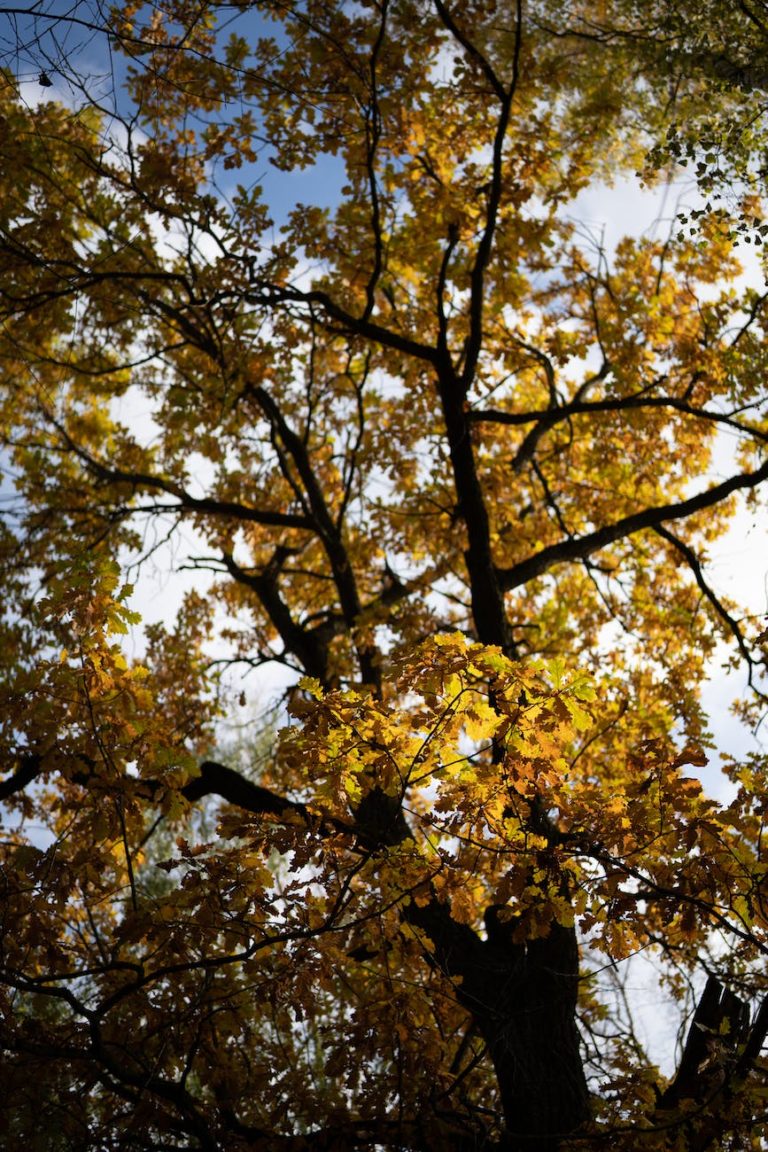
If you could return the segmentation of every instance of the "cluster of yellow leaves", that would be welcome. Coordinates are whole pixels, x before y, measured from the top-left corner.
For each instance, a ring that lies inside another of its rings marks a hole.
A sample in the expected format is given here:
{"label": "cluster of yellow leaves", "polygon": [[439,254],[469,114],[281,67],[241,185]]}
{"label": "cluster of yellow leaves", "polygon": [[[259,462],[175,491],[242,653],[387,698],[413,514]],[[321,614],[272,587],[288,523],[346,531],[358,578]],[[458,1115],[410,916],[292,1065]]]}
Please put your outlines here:
{"label": "cluster of yellow leaves", "polygon": [[[6,928],[29,972],[42,973],[75,963],[80,947],[73,935],[89,923],[97,937],[84,946],[86,955],[119,922],[126,902],[136,903],[136,876],[141,864],[147,802],[176,819],[187,810],[177,790],[194,769],[194,738],[202,739],[208,721],[200,705],[205,692],[189,661],[184,679],[177,677],[172,688],[189,714],[197,697],[196,731],[187,723],[161,675],[153,677],[146,666],[127,660],[120,641],[139,618],[126,604],[133,589],[121,583],[118,563],[106,555],[92,555],[86,560],[59,563],[50,573],[39,599],[26,603],[26,619],[7,622],[2,641],[14,648],[15,664],[8,664],[2,686],[3,718],[3,761],[8,782],[31,761],[38,766],[28,789],[11,793],[4,801],[6,809],[17,809],[17,818],[9,818],[1,849],[7,885]],[[142,780],[152,781],[149,793]]]}
{"label": "cluster of yellow leaves", "polygon": [[[400,893],[433,890],[450,903],[454,918],[478,927],[488,904],[505,904],[522,938],[546,931],[553,918],[570,927],[575,923],[592,944],[619,960],[658,937],[683,950],[717,926],[761,950],[768,940],[759,892],[765,870],[741,811],[706,798],[698,780],[685,774],[686,767],[707,764],[702,748],[693,741],[678,751],[666,736],[638,740],[613,737],[613,718],[603,718],[593,677],[567,671],[561,661],[520,663],[456,635],[434,637],[403,662],[390,700],[376,701],[352,691],[321,693],[317,685],[304,683],[312,698],[294,706],[301,725],[283,733],[282,758],[289,772],[299,764],[317,811],[349,823],[366,794],[376,788],[398,800],[413,823],[413,836],[395,847],[376,869],[394,869]],[[608,699],[611,685],[603,681],[599,693]]]}

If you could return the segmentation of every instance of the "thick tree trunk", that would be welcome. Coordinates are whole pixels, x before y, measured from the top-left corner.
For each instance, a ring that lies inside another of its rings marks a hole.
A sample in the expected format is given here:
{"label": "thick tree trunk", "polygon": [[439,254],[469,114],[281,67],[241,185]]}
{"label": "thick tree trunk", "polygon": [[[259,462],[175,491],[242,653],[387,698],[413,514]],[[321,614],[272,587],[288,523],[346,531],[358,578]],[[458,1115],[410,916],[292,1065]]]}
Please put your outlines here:
{"label": "thick tree trunk", "polygon": [[487,984],[482,1006],[475,1009],[475,1016],[489,1049],[496,1071],[512,1148],[554,1151],[562,1139],[585,1122],[589,1114],[589,1096],[583,1069],[575,1020],[578,984],[578,953],[574,931],[553,923],[548,936],[519,945],[513,967],[497,985],[490,1005]]}
{"label": "thick tree trunk", "polygon": [[458,998],[471,1014],[488,1047],[497,1076],[510,1151],[555,1152],[563,1138],[577,1130],[589,1117],[589,1094],[584,1074],[575,1019],[578,984],[578,950],[574,931],[553,922],[548,936],[518,944],[511,940],[511,927],[498,923],[491,908],[487,917],[488,939],[484,942],[471,928],[453,922],[447,907],[434,899],[426,907],[408,906],[408,919],[427,933],[434,945],[434,959],[442,971],[456,982]]}

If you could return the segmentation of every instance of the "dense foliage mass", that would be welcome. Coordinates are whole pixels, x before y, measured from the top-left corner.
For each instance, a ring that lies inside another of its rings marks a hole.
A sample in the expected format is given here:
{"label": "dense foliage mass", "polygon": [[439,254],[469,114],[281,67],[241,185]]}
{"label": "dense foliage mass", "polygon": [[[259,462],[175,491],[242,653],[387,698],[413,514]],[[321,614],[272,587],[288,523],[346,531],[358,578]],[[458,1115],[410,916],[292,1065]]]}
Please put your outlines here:
{"label": "dense foliage mass", "polygon": [[[768,13],[760,0],[731,4],[618,0],[304,0],[225,4],[167,0],[36,9],[33,48],[64,28],[89,31],[125,82],[114,104],[81,81],[78,58],[42,57],[34,107],[9,70],[0,89],[0,406],[4,591],[0,635],[0,1138],[8,1149],[401,1150],[759,1150],[768,1138],[768,995],[764,831],[767,760],[730,761],[730,800],[709,800],[697,779],[711,743],[698,694],[718,643],[746,673],[745,720],[760,719],[765,637],[709,580],[708,553],[743,499],[756,507],[768,470],[766,292],[739,282],[738,246],[762,244]],[[629,233],[614,249],[578,223],[578,193],[639,172],[648,185],[687,181],[688,210],[647,237]],[[251,733],[231,761],[215,747],[237,707],[216,679],[224,661],[232,685],[243,670],[281,664],[292,686],[274,740]],[[128,575],[152,558],[199,568],[207,579],[185,598],[176,620],[146,628],[141,660],[123,638],[138,625]],[[685,1043],[668,1042],[666,1078],[645,1050],[626,985],[642,955]]]}

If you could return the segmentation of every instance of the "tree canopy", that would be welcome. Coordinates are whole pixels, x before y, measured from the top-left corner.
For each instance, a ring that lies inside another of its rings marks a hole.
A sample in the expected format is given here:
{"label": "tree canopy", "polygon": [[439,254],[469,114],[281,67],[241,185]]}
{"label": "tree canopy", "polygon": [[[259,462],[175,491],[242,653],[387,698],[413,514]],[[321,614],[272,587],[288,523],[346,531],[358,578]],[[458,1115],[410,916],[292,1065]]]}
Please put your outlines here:
{"label": "tree canopy", "polygon": [[[739,251],[758,251],[764,237],[768,15],[764,3],[638,3],[633,0],[313,0],[217,3],[169,0],[29,9],[39,21],[95,31],[123,83],[115,104],[78,82],[78,60],[40,58],[40,99],[31,104],[10,69],[0,79],[0,416],[4,590],[0,634],[0,1127],[8,1148],[413,1152],[762,1149],[768,1136],[768,911],[764,902],[766,757],[724,758],[731,789],[718,803],[698,780],[714,745],[699,695],[716,651],[744,673],[743,720],[756,725],[764,709],[765,624],[725,598],[709,570],[712,549],[744,502],[757,510],[768,471],[766,288],[740,279]],[[649,186],[688,179],[690,204],[647,236],[632,227],[615,247],[578,222],[578,194],[636,173]],[[221,744],[245,672],[279,666],[289,686],[274,733],[254,722],[230,759]],[[200,571],[175,618],[145,627],[138,657],[133,573],[164,562]],[[636,1023],[630,984],[640,955],[649,961],[679,1033],[661,1072]]]}

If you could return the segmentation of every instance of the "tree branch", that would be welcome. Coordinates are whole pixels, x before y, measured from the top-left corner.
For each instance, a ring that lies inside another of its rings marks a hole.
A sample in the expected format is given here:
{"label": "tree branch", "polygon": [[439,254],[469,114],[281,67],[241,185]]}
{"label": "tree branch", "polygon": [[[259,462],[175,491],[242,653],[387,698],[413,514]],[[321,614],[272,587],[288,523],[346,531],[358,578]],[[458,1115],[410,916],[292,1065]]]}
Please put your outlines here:
{"label": "tree branch", "polygon": [[540,426],[528,435],[536,433],[537,438],[556,424],[575,415],[604,412],[608,413],[647,408],[670,408],[701,419],[724,424],[768,444],[768,432],[736,420],[732,415],[699,408],[682,399],[670,396],[648,397],[639,393],[630,397],[590,401],[572,401],[556,407],[525,412],[508,412],[497,409],[475,409],[467,411],[467,419],[473,423],[495,423],[514,426],[536,423]]}
{"label": "tree branch", "polygon": [[764,693],[757,688],[753,681],[753,671],[758,663],[750,651],[738,622],[732,617],[705,579],[701,563],[691,547],[670,531],[659,524],[654,529],[658,535],[669,542],[684,557],[692,572],[697,585],[704,596],[710,603],[721,620],[734,637],[740,653],[748,667],[748,679],[750,686],[762,698],[766,698]]}
{"label": "tree branch", "polygon": [[236,581],[252,589],[279,635],[285,650],[297,657],[307,675],[317,678],[325,687],[329,687],[329,643],[332,637],[341,631],[344,623],[341,616],[325,620],[322,624],[310,628],[297,623],[294,619],[288,606],[280,595],[277,579],[281,556],[287,550],[278,548],[269,564],[260,572],[246,570],[236,562],[230,552],[225,552],[222,557],[227,570]]}
{"label": "tree branch", "polygon": [[251,507],[235,501],[221,500],[210,497],[193,497],[180,484],[151,474],[109,466],[90,454],[72,439],[64,427],[49,411],[45,411],[45,416],[56,428],[70,450],[85,464],[86,468],[100,479],[113,483],[126,483],[137,489],[159,490],[173,496],[179,501],[178,509],[226,517],[267,526],[305,529],[310,529],[314,526],[307,517],[292,513],[286,513]]}
{"label": "tree branch", "polygon": [[0,782],[0,801],[6,800],[11,796],[21,791],[36,778],[42,771],[41,765],[42,759],[40,755],[25,753],[19,757],[19,763],[15,772],[6,779]]}
{"label": "tree branch", "polygon": [[755,488],[768,478],[768,458],[755,472],[740,474],[688,499],[644,510],[624,517],[614,523],[582,536],[564,540],[544,548],[527,559],[507,568],[497,569],[499,584],[506,591],[516,588],[543,574],[556,565],[585,558],[616,541],[648,528],[657,528],[668,520],[682,519],[719,503],[735,492]]}

